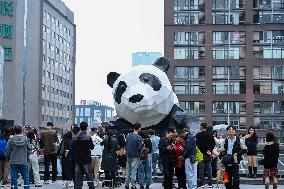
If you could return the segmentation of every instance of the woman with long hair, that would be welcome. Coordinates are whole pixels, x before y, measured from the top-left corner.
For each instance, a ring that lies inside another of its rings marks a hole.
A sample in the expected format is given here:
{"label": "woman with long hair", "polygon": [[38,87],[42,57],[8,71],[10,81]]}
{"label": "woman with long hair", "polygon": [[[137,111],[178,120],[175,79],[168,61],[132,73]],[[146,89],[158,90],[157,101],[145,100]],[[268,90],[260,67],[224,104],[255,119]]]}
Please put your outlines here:
{"label": "woman with long hair", "polygon": [[31,147],[31,151],[29,156],[30,164],[31,162],[31,167],[33,171],[34,179],[36,183],[35,182],[35,187],[42,187],[42,185],[40,181],[39,166],[38,159],[38,155],[39,145],[34,132],[33,130],[29,130],[27,134],[27,138],[29,139],[29,143]]}
{"label": "woman with long hair", "polygon": [[279,155],[279,145],[276,140],[275,136],[272,132],[268,132],[266,135],[266,141],[265,146],[262,152],[262,153],[264,157],[264,169],[263,176],[265,184],[265,189],[269,189],[269,183],[271,176],[273,180],[273,189],[277,189],[278,179],[277,180],[278,175],[278,171],[277,167]]}
{"label": "woman with long hair", "polygon": [[251,178],[257,178],[257,164],[256,160],[257,154],[257,150],[258,138],[256,134],[256,130],[255,127],[251,126],[248,128],[248,132],[246,136],[245,134],[244,140],[245,138],[245,145],[247,146],[247,150],[248,168],[248,173],[249,171],[248,177]]}

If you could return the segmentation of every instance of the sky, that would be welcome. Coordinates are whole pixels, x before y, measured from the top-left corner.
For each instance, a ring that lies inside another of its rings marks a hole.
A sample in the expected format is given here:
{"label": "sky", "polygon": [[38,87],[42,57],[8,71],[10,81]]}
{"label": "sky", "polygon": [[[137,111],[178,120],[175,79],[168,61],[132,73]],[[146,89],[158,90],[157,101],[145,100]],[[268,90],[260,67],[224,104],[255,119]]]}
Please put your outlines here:
{"label": "sky", "polygon": [[112,94],[112,90],[107,84],[106,78],[108,73],[115,71],[119,73],[125,73],[131,69],[131,53],[143,51],[154,51],[163,53],[164,45],[163,37],[164,15],[164,0],[62,0],[74,13],[76,28],[76,48],[75,103],[79,104],[80,100],[94,100],[109,106],[114,107]]}

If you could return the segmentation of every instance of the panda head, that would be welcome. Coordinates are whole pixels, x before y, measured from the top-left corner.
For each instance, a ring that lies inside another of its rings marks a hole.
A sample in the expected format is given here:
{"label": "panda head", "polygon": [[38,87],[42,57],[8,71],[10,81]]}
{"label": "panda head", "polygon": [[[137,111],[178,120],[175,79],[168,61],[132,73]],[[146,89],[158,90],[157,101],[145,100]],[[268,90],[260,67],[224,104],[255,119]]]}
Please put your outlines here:
{"label": "panda head", "polygon": [[169,67],[169,61],[163,57],[158,59],[153,65],[144,65],[133,67],[132,70],[125,74],[121,75],[115,72],[109,73],[107,77],[107,82],[109,86],[113,88],[113,95],[115,107],[118,116],[123,118],[133,124],[139,122],[143,128],[158,124],[161,121],[166,117],[171,110],[174,104],[179,103],[176,96],[172,89],[172,87],[166,73]]}

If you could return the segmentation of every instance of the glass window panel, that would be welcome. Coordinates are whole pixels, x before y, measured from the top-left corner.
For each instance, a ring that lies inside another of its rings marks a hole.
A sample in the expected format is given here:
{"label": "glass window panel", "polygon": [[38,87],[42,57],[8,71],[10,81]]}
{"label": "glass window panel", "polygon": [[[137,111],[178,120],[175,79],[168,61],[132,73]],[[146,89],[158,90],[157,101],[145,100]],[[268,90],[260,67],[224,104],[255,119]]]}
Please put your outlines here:
{"label": "glass window panel", "polygon": [[174,77],[177,78],[189,78],[188,67],[175,67],[175,73]]}
{"label": "glass window panel", "polygon": [[189,51],[188,53],[188,48],[175,48],[174,51],[174,59],[188,59],[188,55]]}
{"label": "glass window panel", "polygon": [[271,82],[260,82],[260,94],[271,94],[271,89],[272,91],[271,86]]}

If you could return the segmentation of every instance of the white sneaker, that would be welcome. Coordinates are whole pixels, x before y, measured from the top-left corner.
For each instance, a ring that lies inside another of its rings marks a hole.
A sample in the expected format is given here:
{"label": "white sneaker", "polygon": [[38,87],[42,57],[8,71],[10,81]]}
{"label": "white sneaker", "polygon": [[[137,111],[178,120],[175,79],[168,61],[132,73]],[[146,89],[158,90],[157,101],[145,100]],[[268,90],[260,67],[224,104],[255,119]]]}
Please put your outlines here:
{"label": "white sneaker", "polygon": [[67,182],[67,187],[74,187],[74,183],[72,181],[68,181],[70,182]]}

